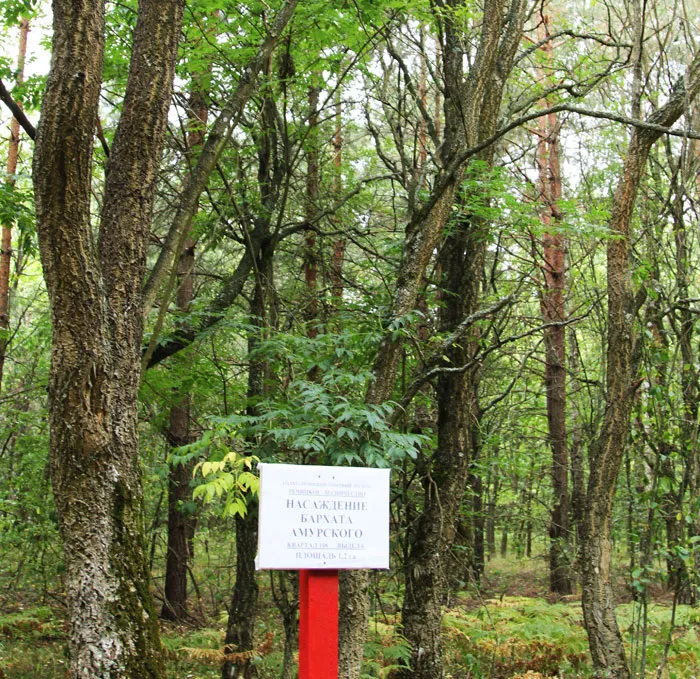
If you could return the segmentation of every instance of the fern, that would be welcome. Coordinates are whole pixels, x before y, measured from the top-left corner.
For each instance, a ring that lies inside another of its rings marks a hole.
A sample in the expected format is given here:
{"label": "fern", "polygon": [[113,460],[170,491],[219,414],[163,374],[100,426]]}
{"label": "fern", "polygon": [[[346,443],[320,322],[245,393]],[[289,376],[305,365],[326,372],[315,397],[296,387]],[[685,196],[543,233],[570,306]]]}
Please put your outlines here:
{"label": "fern", "polygon": [[168,655],[171,660],[182,659],[204,664],[213,665],[217,666],[229,662],[236,664],[242,664],[263,657],[271,652],[274,638],[274,633],[268,632],[263,642],[254,649],[239,652],[233,651],[228,647],[215,649],[187,647],[183,646],[168,651]]}

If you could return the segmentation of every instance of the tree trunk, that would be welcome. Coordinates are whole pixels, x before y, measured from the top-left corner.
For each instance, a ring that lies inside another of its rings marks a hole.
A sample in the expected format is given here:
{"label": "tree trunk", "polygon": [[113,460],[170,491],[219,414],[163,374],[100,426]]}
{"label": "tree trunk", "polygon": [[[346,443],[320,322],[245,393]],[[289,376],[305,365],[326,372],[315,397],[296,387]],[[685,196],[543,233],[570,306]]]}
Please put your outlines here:
{"label": "tree trunk", "polygon": [[[476,464],[480,450],[478,442],[473,451],[472,471],[469,475],[468,484],[472,499],[472,530],[473,540],[470,564],[469,562],[466,582],[480,583],[485,567],[485,527],[486,523],[484,511],[483,492],[483,480]],[[475,436],[479,436],[478,430]]]}
{"label": "tree trunk", "polygon": [[[486,510],[486,540],[488,560],[492,559],[496,552],[496,510],[500,485],[499,471],[497,467],[490,484],[487,484],[487,488],[490,486],[487,497]],[[496,456],[498,452],[496,449]]]}
{"label": "tree trunk", "polygon": [[[259,403],[269,392],[271,383],[270,364],[266,357],[258,352],[261,342],[268,338],[275,319],[273,267],[275,248],[270,236],[270,225],[279,196],[281,183],[286,169],[278,162],[277,147],[276,109],[268,91],[261,104],[262,131],[257,141],[258,169],[258,182],[262,209],[256,220],[256,230],[248,240],[249,255],[255,259],[255,274],[250,305],[248,341],[248,388],[246,413],[250,416],[259,416]],[[253,650],[259,590],[255,567],[255,558],[257,550],[257,500],[249,497],[246,517],[236,516],[236,579],[228,619],[225,644],[231,651],[242,652]],[[249,659],[239,663],[225,662],[222,671],[223,679],[250,678],[256,669]],[[261,441],[250,435],[246,437],[246,449],[253,452]],[[270,74],[271,62],[269,58],[265,73]]]}
{"label": "tree trunk", "polygon": [[[568,455],[566,421],[566,340],[564,323],[566,316],[564,295],[565,281],[565,243],[563,235],[556,229],[561,219],[559,204],[561,197],[561,181],[558,138],[559,133],[556,113],[538,118],[538,150],[537,154],[541,208],[541,220],[545,230],[542,240],[543,252],[543,289],[541,295],[542,320],[549,326],[544,330],[545,348],[545,380],[549,441],[552,452],[552,485],[554,500],[550,521],[550,591],[561,594],[571,594],[571,585],[567,557],[569,537],[568,484]],[[538,42],[549,36],[548,18],[540,7],[538,31]],[[552,42],[548,41],[541,46],[548,63],[552,61]],[[541,104],[546,108],[548,104],[546,98]],[[541,68],[539,76],[544,80]]]}
{"label": "tree trunk", "polygon": [[[409,536],[409,553],[404,568],[406,589],[402,614],[404,634],[412,647],[411,668],[400,673],[403,678],[438,679],[443,673],[441,637],[441,605],[445,591],[445,570],[454,540],[459,511],[477,454],[481,412],[478,393],[479,372],[478,361],[473,369],[439,373],[437,380],[437,448],[431,460],[427,461],[429,472],[423,478],[424,504],[414,532]],[[495,1],[485,3],[479,50],[474,67],[464,79],[461,27],[446,17],[442,27],[444,36],[443,57],[445,131],[441,154],[444,161],[466,144],[472,144],[488,136],[495,126],[502,95],[522,29],[526,5],[515,0],[508,9],[505,2]],[[479,307],[486,227],[482,220],[464,208],[438,254],[442,295],[439,322],[440,331],[450,332]],[[456,343],[446,352],[445,367],[458,368],[466,365],[479,351],[478,331],[474,327],[462,342]],[[491,167],[494,150],[488,149],[479,158]],[[479,560],[483,566],[483,527],[481,523]],[[471,480],[480,498],[480,481]],[[456,191],[449,194],[452,202]]]}
{"label": "tree trunk", "polygon": [[316,86],[310,86],[308,93],[309,110],[306,160],[307,164],[306,181],[306,195],[305,216],[308,228],[305,234],[304,253],[304,272],[307,298],[305,309],[306,333],[309,338],[314,339],[318,334],[319,309],[318,304],[318,256],[316,244],[316,218],[318,211],[319,188],[318,107],[319,102],[320,88]]}
{"label": "tree trunk", "polygon": [[[168,500],[168,539],[165,582],[165,599],[160,618],[171,620],[184,620],[187,616],[187,583],[189,567],[193,557],[193,545],[197,519],[191,508],[192,497],[190,484],[196,459],[169,469]],[[176,301],[179,312],[186,314],[194,295],[192,272],[194,267],[196,242],[191,236],[185,244],[178,260],[178,272],[179,284]],[[189,444],[194,440],[191,432],[190,419],[191,395],[186,393],[180,402],[171,408],[168,435],[169,443],[175,448]],[[190,101],[190,114],[188,140],[189,155],[195,155],[203,143],[208,111],[204,95],[199,91],[195,78],[195,89]],[[179,323],[180,328],[186,332],[185,324]]]}
{"label": "tree trunk", "polygon": [[[2,390],[2,385],[6,356],[9,343],[10,313],[10,275],[12,259],[12,224],[3,222],[0,237],[0,394]],[[17,169],[20,135],[20,124],[13,116],[10,126],[10,138],[8,146],[7,171],[7,183],[14,186]],[[24,19],[20,23],[20,32],[16,80],[18,86],[23,83],[29,24],[28,20]]]}
{"label": "tree trunk", "polygon": [[[187,605],[187,587],[188,569],[193,557],[192,546],[196,528],[196,517],[189,507],[192,500],[191,484],[193,464],[180,464],[170,467],[168,478],[168,512],[166,568],[164,593],[165,597],[160,617],[167,620],[178,621],[186,620],[188,616]],[[173,447],[178,447],[191,442],[189,419],[190,400],[187,396],[179,405],[171,408],[170,415],[169,440]]]}
{"label": "tree trunk", "polygon": [[[225,643],[228,652],[244,652],[253,649],[259,589],[255,566],[255,558],[257,551],[257,500],[248,497],[246,516],[236,516],[236,577],[231,604],[229,609]],[[255,286],[250,317],[251,328],[248,341],[249,356],[255,356],[256,349],[265,332],[267,314],[267,298],[264,285],[257,279]],[[249,362],[248,393],[248,415],[256,415],[259,399],[264,396],[269,376],[269,367],[265,359],[251,358]],[[254,667],[246,660],[240,663],[226,662],[222,670],[222,679],[249,679],[253,674]],[[256,442],[250,439],[249,444],[253,448]],[[268,273],[270,267],[265,267],[262,272]]]}
{"label": "tree trunk", "polygon": [[[228,619],[225,641],[225,651],[238,653],[248,651],[254,648],[254,636],[257,613],[259,588],[255,568],[255,556],[257,552],[257,501],[248,499],[248,511],[245,517],[236,516],[236,577]],[[239,663],[225,662],[222,671],[222,679],[249,679],[253,674],[254,666],[247,660]]]}
{"label": "tree trunk", "polygon": [[[335,201],[340,201],[342,196],[342,151],[343,147],[342,126],[342,101],[341,97],[342,91],[339,83],[335,95],[335,129],[332,142],[333,146],[333,196]],[[343,273],[346,245],[346,239],[339,234],[334,235],[333,251],[330,264],[330,274],[332,303],[335,308],[341,308],[344,285],[343,280]],[[342,227],[342,220],[335,214],[331,220],[336,230],[340,231]]]}
{"label": "tree trunk", "polygon": [[141,344],[143,332],[142,290],[156,176],[167,117],[184,2],[161,0],[140,3],[124,104],[113,145],[105,188],[98,243],[93,242],[93,225],[90,218],[93,133],[96,127],[104,48],[104,2],[94,0],[79,3],[57,0],[53,4],[53,53],[36,140],[33,171],[38,235],[53,324],[52,357],[49,385],[51,475],[66,563],[65,585],[69,615],[70,676],[108,679],[162,677],[165,673],[144,548],[141,483],[137,431]]}
{"label": "tree trunk", "polygon": [[[585,501],[585,476],[582,428],[583,424],[577,407],[574,402],[571,417],[571,430],[572,434],[571,447],[571,518],[574,526],[577,543],[577,554],[580,549],[581,538]],[[580,389],[578,379],[579,370],[578,347],[575,330],[571,329],[569,337],[569,366],[571,377],[572,391],[577,393]]]}
{"label": "tree trunk", "polygon": [[[454,540],[474,452],[474,445],[471,435],[480,416],[476,385],[478,370],[441,373],[437,380],[438,436],[437,448],[430,464],[430,473],[424,479],[424,505],[415,530],[410,539],[408,559],[404,566],[406,588],[402,613],[404,633],[414,649],[411,671],[404,675],[426,679],[442,676],[441,622],[446,572],[450,572],[448,552]],[[449,332],[463,318],[474,310],[473,305],[478,302],[481,258],[476,253],[483,253],[483,233],[464,219],[457,227],[458,232],[448,238],[440,253],[443,276],[441,287],[444,291],[440,317],[440,331]],[[448,365],[454,367],[465,365],[478,347],[467,341],[451,349]]]}
{"label": "tree trunk", "polygon": [[339,622],[339,678],[344,679],[359,679],[370,612],[369,587],[369,571],[363,570],[349,570],[340,572],[339,581],[339,599],[340,603]]}
{"label": "tree trunk", "polygon": [[[698,396],[700,389],[695,353],[693,346],[693,334],[695,321],[689,307],[691,275],[690,265],[692,252],[688,241],[683,206],[685,189],[677,184],[678,180],[674,178],[674,189],[676,196],[671,210],[675,244],[675,279],[678,292],[679,305],[676,322],[671,325],[676,331],[678,344],[680,348],[681,360],[682,415],[680,423],[680,433],[679,448],[683,454],[685,471],[682,487],[690,496],[690,515],[695,518],[688,526],[690,535],[695,536],[700,534],[698,519],[698,490],[700,486],[698,472]],[[677,588],[679,601],[683,603],[695,603],[697,583],[689,583],[687,567],[683,563],[683,570],[678,581],[671,584]],[[691,146],[690,161],[687,165],[692,169],[697,153],[697,140]],[[668,534],[669,544],[677,542],[678,536]],[[672,576],[672,570],[680,571],[678,562],[671,568],[668,576]],[[696,111],[694,123],[700,122],[700,117]],[[696,549],[696,562],[699,553]],[[668,519],[675,521],[675,516]]]}
{"label": "tree trunk", "polygon": [[[651,147],[661,135],[659,131],[635,128],[632,134],[621,177],[615,193],[610,221],[611,236],[607,246],[608,316],[606,398],[606,409],[600,434],[590,447],[590,469],[582,531],[582,602],[585,625],[596,675],[612,679],[628,679],[630,675],[621,635],[615,618],[611,572],[611,520],[616,483],[629,432],[629,423],[635,388],[634,380],[636,373],[633,325],[639,304],[633,291],[629,251],[631,223],[635,200]],[[697,55],[686,75],[674,87],[667,104],[649,117],[649,122],[668,127],[679,118],[700,89],[700,55]]]}
{"label": "tree trunk", "polygon": [[299,633],[299,571],[270,571],[271,592],[275,603],[282,616],[284,633],[283,659],[281,673],[281,679],[295,679],[295,667],[294,656],[298,649]]}
{"label": "tree trunk", "polygon": [[[390,317],[394,320],[403,318],[413,310],[426,268],[433,254],[448,218],[461,172],[451,179],[428,210],[417,215],[407,225]],[[368,572],[362,570],[342,571],[340,583],[339,658],[339,674],[344,679],[359,679],[370,609],[368,597],[369,585]],[[370,384],[365,399],[366,404],[381,404],[391,398],[400,355],[401,341],[395,337],[392,329],[387,329],[376,353],[372,371],[375,378]]]}

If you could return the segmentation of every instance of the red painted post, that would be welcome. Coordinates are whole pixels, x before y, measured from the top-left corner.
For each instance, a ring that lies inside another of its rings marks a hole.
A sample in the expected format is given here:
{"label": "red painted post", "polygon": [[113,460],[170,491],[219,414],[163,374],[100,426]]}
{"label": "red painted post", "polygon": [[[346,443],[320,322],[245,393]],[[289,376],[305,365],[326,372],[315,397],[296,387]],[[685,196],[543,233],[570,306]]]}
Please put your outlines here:
{"label": "red painted post", "polygon": [[300,617],[299,638],[299,679],[338,679],[338,570],[299,570]]}

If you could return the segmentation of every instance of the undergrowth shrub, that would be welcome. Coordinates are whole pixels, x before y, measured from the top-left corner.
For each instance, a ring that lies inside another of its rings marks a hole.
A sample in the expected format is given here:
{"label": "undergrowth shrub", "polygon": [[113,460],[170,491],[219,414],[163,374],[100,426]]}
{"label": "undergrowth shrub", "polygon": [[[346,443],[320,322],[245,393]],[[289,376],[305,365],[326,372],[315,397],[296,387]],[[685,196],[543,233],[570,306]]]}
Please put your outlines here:
{"label": "undergrowth shrub", "polygon": [[501,600],[488,601],[476,610],[452,609],[444,617],[443,629],[446,639],[445,647],[447,664],[452,668],[454,676],[466,676],[471,678],[510,679],[518,677],[529,679],[547,678],[554,675],[563,676],[561,672],[571,670],[575,677],[586,662],[586,638],[577,620],[581,617],[565,604],[549,604],[543,600],[515,597],[505,597]]}
{"label": "undergrowth shrub", "polygon": [[58,619],[50,608],[41,607],[0,615],[0,637],[10,640],[52,640],[61,639],[65,636],[64,623]]}
{"label": "undergrowth shrub", "polygon": [[395,671],[406,667],[410,664],[411,654],[410,646],[407,640],[396,632],[396,626],[373,621],[370,626],[370,633],[364,647],[364,659],[361,674],[362,679],[378,678],[385,679],[392,676]]}

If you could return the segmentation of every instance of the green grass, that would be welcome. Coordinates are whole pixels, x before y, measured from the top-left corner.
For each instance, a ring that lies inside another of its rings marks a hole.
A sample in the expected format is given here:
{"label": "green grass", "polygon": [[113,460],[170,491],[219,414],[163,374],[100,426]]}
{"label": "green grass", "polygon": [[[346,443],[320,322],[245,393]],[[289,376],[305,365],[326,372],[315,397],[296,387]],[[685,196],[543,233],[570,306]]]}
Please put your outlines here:
{"label": "green grass", "polygon": [[[463,594],[457,604],[446,610],[443,623],[446,675],[455,679],[509,679],[513,677],[573,679],[590,679],[591,673],[580,603],[576,601],[549,603],[543,597],[503,596],[486,600]],[[655,679],[667,640],[671,640],[662,679],[700,679],[700,609],[683,606],[677,608],[671,635],[671,606],[658,603],[648,605],[646,627],[640,624],[640,607],[629,602],[618,607],[618,619],[637,679],[641,679],[640,649],[645,634],[646,659],[644,669],[646,679]],[[51,609],[43,607],[0,614],[0,679],[35,679],[39,667],[44,679],[65,679],[67,663],[65,652],[65,622]],[[221,676],[216,656],[223,641],[223,627],[218,620],[215,626],[197,630],[181,627],[165,627],[163,635],[164,644],[169,652],[169,676],[181,679],[214,679]],[[397,618],[371,621],[363,677],[385,679],[409,657],[407,644],[398,631]],[[267,631],[276,633],[268,649],[253,661],[258,665],[258,676],[264,679],[280,676],[282,633],[272,617],[261,623],[258,637],[262,640]]]}

